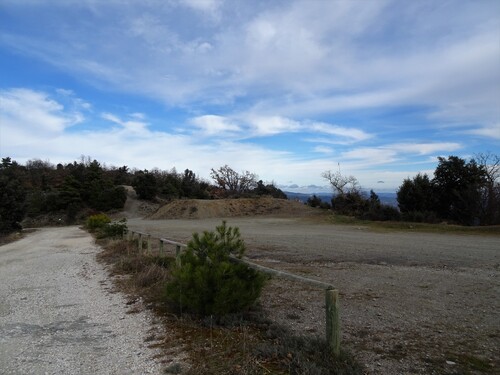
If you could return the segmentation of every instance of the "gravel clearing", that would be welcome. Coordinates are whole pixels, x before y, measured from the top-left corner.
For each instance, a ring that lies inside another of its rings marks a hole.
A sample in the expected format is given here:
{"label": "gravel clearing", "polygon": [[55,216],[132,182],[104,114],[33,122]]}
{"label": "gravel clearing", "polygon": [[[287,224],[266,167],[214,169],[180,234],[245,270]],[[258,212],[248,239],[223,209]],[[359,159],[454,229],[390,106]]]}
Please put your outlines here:
{"label": "gravel clearing", "polygon": [[133,314],[127,312],[126,298],[115,291],[106,269],[94,259],[99,249],[89,234],[76,227],[42,228],[20,240],[0,247],[0,374],[159,374],[162,370],[160,350],[148,348],[153,342],[144,339],[153,332],[162,334],[163,328],[148,311],[140,311]]}
{"label": "gravel clearing", "polygon": [[[228,225],[239,227],[248,248],[246,253],[253,261],[266,266],[333,284],[339,289],[343,343],[365,367],[365,374],[499,374],[500,368],[500,236],[494,236],[400,232],[393,231],[375,232],[366,227],[335,225],[305,218],[261,217],[228,218]],[[300,334],[325,336],[325,308],[324,291],[296,282],[273,278],[264,291],[260,302],[270,318]],[[222,219],[209,218],[197,220],[129,220],[129,228],[180,241],[187,241],[193,232],[214,229]]]}

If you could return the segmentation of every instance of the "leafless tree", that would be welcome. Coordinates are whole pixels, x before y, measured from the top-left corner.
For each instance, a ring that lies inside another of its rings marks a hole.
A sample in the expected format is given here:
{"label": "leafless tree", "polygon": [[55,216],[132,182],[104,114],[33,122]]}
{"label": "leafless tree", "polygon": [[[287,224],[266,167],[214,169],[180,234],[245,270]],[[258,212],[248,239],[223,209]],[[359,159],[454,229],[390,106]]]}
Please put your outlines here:
{"label": "leafless tree", "polygon": [[348,193],[359,193],[361,188],[357,179],[353,176],[346,176],[341,173],[340,170],[336,172],[329,171],[322,172],[322,177],[329,181],[333,189],[336,194],[342,196]]}
{"label": "leafless tree", "polygon": [[488,183],[495,184],[500,178],[500,156],[489,152],[486,153],[480,153],[474,154],[474,159],[480,167],[481,166],[484,170],[486,179],[487,179]]}
{"label": "leafless tree", "polygon": [[224,165],[216,170],[211,168],[211,177],[215,182],[218,187],[230,193],[240,193],[248,191],[256,187],[257,183],[258,176],[254,173],[247,171],[242,172],[241,174],[232,169],[228,165]]}
{"label": "leafless tree", "polygon": [[489,224],[496,224],[500,223],[500,156],[489,152],[485,153],[479,153],[474,155],[474,158],[478,165],[483,169],[485,178],[486,180],[484,185],[481,189],[482,200],[481,205],[481,209],[484,223]]}

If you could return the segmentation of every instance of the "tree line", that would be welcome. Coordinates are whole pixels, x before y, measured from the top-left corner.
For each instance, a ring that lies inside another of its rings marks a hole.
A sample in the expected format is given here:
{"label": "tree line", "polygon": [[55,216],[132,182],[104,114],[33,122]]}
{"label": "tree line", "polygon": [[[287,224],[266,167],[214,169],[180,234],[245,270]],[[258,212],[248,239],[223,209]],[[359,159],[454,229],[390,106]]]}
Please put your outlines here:
{"label": "tree line", "polygon": [[397,192],[397,197],[400,210],[407,220],[434,222],[444,220],[466,225],[485,225],[500,224],[500,156],[489,153],[485,154],[481,153],[468,161],[453,155],[447,158],[439,157],[433,178],[425,174],[418,174],[414,177],[405,179]]}
{"label": "tree line", "polygon": [[133,185],[139,199],[154,200],[158,199],[167,200],[182,198],[211,199],[217,198],[268,195],[278,198],[286,199],[286,194],[272,184],[266,184],[255,174],[246,171],[239,174],[227,165],[211,171],[212,183],[199,178],[194,172],[188,169],[181,173],[173,169],[165,171],[159,169],[147,170],[130,169],[126,166],[118,167],[109,167],[89,157],[85,157],[71,163],[55,165],[49,162],[36,159],[30,160],[24,165],[18,163],[9,157],[1,158],[0,171],[0,233],[7,233],[20,228],[20,223],[25,217],[34,218],[45,215],[54,220],[56,216],[66,223],[75,223],[94,213],[122,209],[128,196],[124,186]]}
{"label": "tree line", "polygon": [[[238,172],[226,165],[210,171],[212,182],[201,179],[192,171],[187,169],[180,173],[174,168],[166,171],[158,169],[146,170],[130,170],[127,166],[109,167],[87,157],[71,163],[54,165],[49,162],[36,159],[22,165],[7,157],[0,160],[0,233],[14,231],[20,227],[20,222],[25,218],[56,214],[67,223],[74,223],[93,213],[122,209],[127,198],[126,185],[133,185],[139,199],[159,199],[167,200],[183,198],[210,199],[234,197],[252,197],[265,195],[283,199],[288,197],[272,183],[266,184],[254,173],[248,171]],[[432,177],[424,173],[405,179],[397,191],[398,209],[381,203],[376,193],[371,191],[369,195],[364,193],[355,177],[343,175],[340,170],[336,172],[326,171],[322,175],[331,185],[335,195],[329,204],[313,196],[308,200],[308,205],[330,208],[337,213],[373,220],[401,220],[433,223],[443,221],[467,225],[487,225],[500,224],[500,156],[493,154],[478,154],[468,161],[457,156],[439,157],[437,166]]]}
{"label": "tree line", "polygon": [[353,176],[347,176],[339,172],[326,171],[322,175],[330,184],[334,193],[331,205],[314,196],[309,199],[308,204],[317,207],[330,208],[336,213],[354,216],[362,219],[377,220],[398,220],[435,223],[443,221],[465,225],[491,225],[500,224],[500,156],[489,153],[480,153],[468,161],[456,156],[438,157],[438,164],[432,177],[424,173],[419,173],[412,178],[405,179],[397,191],[397,200],[399,210],[389,205],[382,204],[373,189],[368,196],[362,191],[357,179]]}

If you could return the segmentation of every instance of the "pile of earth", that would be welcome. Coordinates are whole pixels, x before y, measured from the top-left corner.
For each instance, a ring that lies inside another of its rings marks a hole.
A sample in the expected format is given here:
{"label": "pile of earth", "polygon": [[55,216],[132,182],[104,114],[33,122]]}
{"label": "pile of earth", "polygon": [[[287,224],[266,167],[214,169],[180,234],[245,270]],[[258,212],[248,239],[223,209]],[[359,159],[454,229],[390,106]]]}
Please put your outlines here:
{"label": "pile of earth", "polygon": [[289,217],[292,216],[307,216],[318,211],[297,201],[293,201],[268,197],[262,197],[258,198],[221,199],[213,200],[182,199],[173,201],[162,206],[154,213],[147,218],[159,220],[168,219],[194,219],[217,218],[264,215]]}
{"label": "pile of earth", "polygon": [[129,186],[123,185],[127,193],[127,198],[122,212],[117,213],[110,215],[113,219],[117,219],[125,217],[126,219],[148,216],[156,212],[160,205],[159,203],[154,203],[150,201],[143,200],[139,200],[135,191],[133,187]]}

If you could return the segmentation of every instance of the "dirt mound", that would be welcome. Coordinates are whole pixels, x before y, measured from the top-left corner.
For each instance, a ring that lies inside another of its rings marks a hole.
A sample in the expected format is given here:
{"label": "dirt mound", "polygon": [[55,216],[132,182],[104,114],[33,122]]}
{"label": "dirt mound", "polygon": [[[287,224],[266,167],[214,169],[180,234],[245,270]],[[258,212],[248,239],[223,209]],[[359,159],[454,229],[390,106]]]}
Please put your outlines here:
{"label": "dirt mound", "polygon": [[173,201],[161,207],[154,213],[147,218],[152,219],[160,220],[164,219],[192,219],[219,218],[245,216],[267,215],[274,216],[305,216],[313,213],[316,211],[299,202],[281,199],[266,197],[260,198],[221,199],[215,200],[205,200],[185,199]]}
{"label": "dirt mound", "polygon": [[132,218],[142,217],[150,215],[156,211],[160,206],[160,204],[147,201],[139,200],[135,191],[132,186],[123,185],[127,193],[127,199],[124,206],[123,211],[110,216],[114,218],[120,218],[124,217],[129,219]]}

